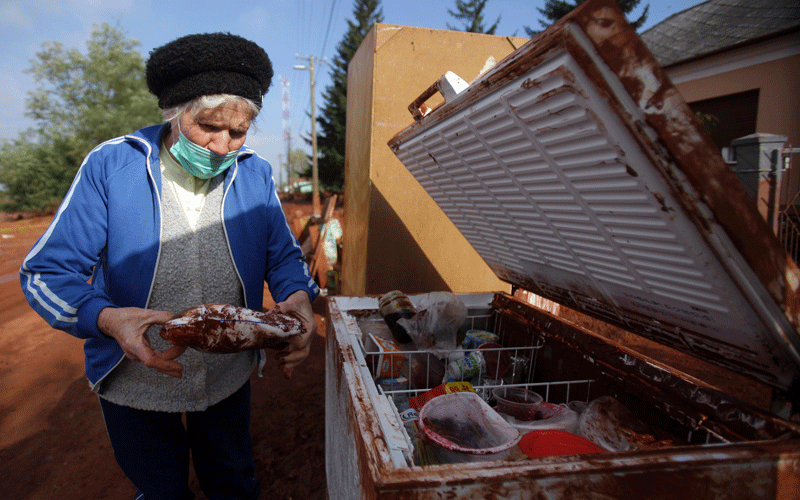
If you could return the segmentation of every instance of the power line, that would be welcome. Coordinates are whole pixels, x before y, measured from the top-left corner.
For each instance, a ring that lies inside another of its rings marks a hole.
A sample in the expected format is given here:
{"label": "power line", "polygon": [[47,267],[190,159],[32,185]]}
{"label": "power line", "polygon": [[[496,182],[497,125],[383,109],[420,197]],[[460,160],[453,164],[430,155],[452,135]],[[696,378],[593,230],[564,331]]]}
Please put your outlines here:
{"label": "power line", "polygon": [[[312,19],[314,12],[319,12],[319,9],[306,9],[306,0],[301,0],[297,5],[298,16],[302,16],[303,21],[297,25],[310,27],[307,29],[302,30],[295,42],[299,44],[297,53],[314,53],[309,49],[309,45],[316,45],[307,37],[320,33],[320,30],[313,29],[311,25],[316,24],[317,20]],[[332,0],[328,16],[327,24],[323,40],[320,58],[316,58],[317,61],[324,61],[327,47],[327,42],[331,32],[333,20],[336,16],[336,9],[342,5],[341,2],[337,3],[337,0]],[[314,100],[314,96],[309,95],[308,99],[303,99],[305,92],[299,94],[300,101],[305,102],[299,124],[295,123],[295,130],[300,131],[304,130],[306,126],[306,120],[313,120],[308,114],[313,114]],[[300,85],[294,74],[291,78],[291,84],[296,85]],[[296,90],[303,87],[295,87]],[[316,124],[311,124],[312,128]]]}
{"label": "power line", "polygon": [[336,0],[333,0],[331,8],[329,17],[328,24],[323,42],[321,53],[321,55],[324,59],[327,41],[331,26],[334,15],[334,9],[336,4]]}

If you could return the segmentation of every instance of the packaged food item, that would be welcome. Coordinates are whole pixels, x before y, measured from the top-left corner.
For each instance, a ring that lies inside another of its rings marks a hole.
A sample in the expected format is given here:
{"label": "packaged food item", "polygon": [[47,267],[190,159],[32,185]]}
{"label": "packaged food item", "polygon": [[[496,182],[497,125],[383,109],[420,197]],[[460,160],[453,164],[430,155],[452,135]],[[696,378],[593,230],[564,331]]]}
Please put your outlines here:
{"label": "packaged food item", "polygon": [[417,410],[413,408],[407,407],[407,408],[399,412],[401,421],[408,435],[412,442],[421,437],[417,424],[419,414]]}
{"label": "packaged food item", "polygon": [[429,401],[437,397],[445,394],[449,394],[457,392],[476,392],[470,382],[449,382],[441,384],[426,392],[415,397],[409,399],[409,403],[410,407],[418,411]]}
{"label": "packaged food item", "polygon": [[408,397],[408,389],[409,385],[407,377],[399,377],[397,378],[390,378],[378,379],[378,383],[387,395],[390,395],[399,413],[409,408]]}
{"label": "packaged food item", "polygon": [[403,422],[404,426],[408,429],[410,423],[418,420],[419,414],[417,410],[413,408],[408,408],[400,412],[401,421]]}
{"label": "packaged food item", "polygon": [[408,372],[404,353],[396,342],[391,339],[387,339],[368,333],[365,347],[367,364],[375,379],[379,379],[384,378],[393,379],[407,376]]}
{"label": "packaged food item", "polygon": [[362,343],[366,344],[368,335],[372,334],[378,337],[392,340],[394,339],[393,334],[387,324],[382,320],[379,322],[373,320],[360,325],[360,327],[362,334]]}
{"label": "packaged food item", "polygon": [[389,327],[395,339],[401,344],[410,343],[412,339],[404,326],[398,323],[399,319],[404,318],[408,319],[416,315],[416,310],[408,297],[399,290],[393,290],[385,294],[379,298],[379,311],[384,320]]}
{"label": "packaged food item", "polygon": [[445,372],[444,381],[460,381],[469,380],[477,376],[486,371],[486,365],[482,352],[476,351],[467,354],[465,357],[453,360],[447,366]]}
{"label": "packaged food item", "polygon": [[441,465],[437,454],[435,445],[426,438],[419,426],[419,414],[415,409],[410,409],[400,414],[402,421],[409,438],[413,445],[413,460],[415,465],[422,466]]}
{"label": "packaged food item", "polygon": [[457,341],[458,333],[464,326],[468,313],[467,308],[462,299],[452,292],[431,292],[420,296],[416,302],[416,314],[410,318],[401,318],[396,322],[405,329],[418,349],[433,352],[441,357],[445,357],[459,346]]}
{"label": "packaged food item", "polygon": [[462,342],[462,347],[467,350],[472,349],[477,349],[482,344],[489,342],[499,343],[499,336],[487,331],[481,330],[471,329],[466,331],[464,340]]}
{"label": "packaged food item", "polygon": [[162,338],[173,345],[190,347],[213,353],[235,353],[247,350],[268,349],[281,350],[288,346],[291,339],[303,334],[306,330],[299,320],[282,312],[277,306],[267,312],[258,311],[230,304],[216,303],[207,303],[190,308],[178,313],[171,319],[164,323],[159,332]]}

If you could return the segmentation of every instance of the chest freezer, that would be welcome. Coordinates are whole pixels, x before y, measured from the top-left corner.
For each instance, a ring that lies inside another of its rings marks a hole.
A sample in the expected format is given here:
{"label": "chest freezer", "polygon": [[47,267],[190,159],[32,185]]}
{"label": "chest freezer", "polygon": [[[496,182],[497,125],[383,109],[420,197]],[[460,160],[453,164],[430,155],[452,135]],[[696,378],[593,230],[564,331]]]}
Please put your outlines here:
{"label": "chest freezer", "polygon": [[[498,404],[495,389],[521,389],[539,394],[544,403],[573,410],[580,418],[599,401],[613,401],[633,417],[640,432],[627,428],[630,445],[595,453],[535,456],[514,452],[478,461],[444,459],[408,418],[406,407],[441,381],[444,360],[416,348],[385,349],[372,332],[384,323],[377,296],[329,298],[326,367],[326,469],[330,498],[795,498],[800,490],[800,426],[797,422],[797,391],[800,369],[798,324],[800,275],[689,110],[612,1],[590,0],[468,85],[447,74],[409,106],[415,122],[392,139],[388,145],[500,278],[514,286],[514,293],[456,295],[468,312],[459,331],[478,330],[493,336],[495,355],[508,357],[519,370],[499,378],[484,367],[469,385],[488,404]],[[435,92],[442,92],[446,101],[432,111],[423,102]],[[427,294],[408,297],[418,307]],[[465,344],[464,357],[479,350]],[[519,431],[526,425],[509,419]]]}

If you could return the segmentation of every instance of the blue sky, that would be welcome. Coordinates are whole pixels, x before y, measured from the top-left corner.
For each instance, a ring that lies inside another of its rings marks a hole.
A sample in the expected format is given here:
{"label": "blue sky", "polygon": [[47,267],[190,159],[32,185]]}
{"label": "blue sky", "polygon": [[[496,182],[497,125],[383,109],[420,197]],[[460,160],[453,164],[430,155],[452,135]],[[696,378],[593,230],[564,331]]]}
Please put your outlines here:
{"label": "blue sky", "polygon": [[[306,62],[297,58],[309,56],[332,59],[347,28],[346,19],[352,19],[353,0],[271,0],[253,1],[223,0],[172,0],[168,1],[132,0],[0,0],[0,24],[3,50],[0,59],[0,81],[5,91],[0,94],[0,139],[14,138],[33,123],[25,117],[25,96],[34,86],[34,80],[24,72],[44,41],[53,40],[83,52],[94,25],[104,22],[120,25],[128,37],[141,41],[140,51],[146,57],[151,50],[180,36],[192,33],[227,31],[243,36],[263,46],[271,58],[276,75],[257,123],[257,130],[249,135],[247,143],[276,167],[285,148],[282,138],[282,104],[281,77],[288,79],[291,98],[292,145],[303,146],[300,136],[310,134],[310,88],[308,71],[294,70],[292,66]],[[455,0],[382,0],[384,23],[447,30],[447,24],[460,25],[447,11],[455,8]],[[502,16],[496,34],[525,36],[524,25],[538,29],[543,0],[488,0],[485,25]],[[698,0],[643,0],[634,13],[638,16],[645,4],[649,3],[650,9],[645,29],[669,16],[702,2]],[[317,109],[322,105],[320,94],[329,83],[330,67],[317,65]]]}

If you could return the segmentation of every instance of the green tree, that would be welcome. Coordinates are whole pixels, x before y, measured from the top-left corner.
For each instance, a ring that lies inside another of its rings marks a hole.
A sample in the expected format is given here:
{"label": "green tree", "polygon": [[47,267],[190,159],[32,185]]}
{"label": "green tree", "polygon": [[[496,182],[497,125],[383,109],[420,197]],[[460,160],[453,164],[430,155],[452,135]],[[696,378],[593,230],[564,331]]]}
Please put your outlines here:
{"label": "green tree", "polygon": [[296,180],[300,176],[311,176],[311,166],[310,157],[301,149],[297,148],[292,150],[288,153],[287,167],[288,173],[288,179],[290,183]]}
{"label": "green tree", "polygon": [[14,140],[0,142],[0,183],[5,186],[5,210],[43,210],[53,208],[63,198],[85,155],[97,144],[162,120],[156,99],[149,93],[144,78],[144,59],[137,49],[141,44],[136,40],[126,38],[121,28],[105,24],[95,26],[85,53],[75,49],[67,49],[60,42],[48,41],[31,61],[31,67],[26,71],[32,74],[37,85],[28,95],[26,102],[26,115],[34,120],[34,126]]}
{"label": "green tree", "polygon": [[322,95],[324,103],[317,118],[319,129],[317,139],[319,180],[324,189],[335,191],[342,191],[344,183],[344,166],[347,94],[347,67],[354,54],[373,25],[384,20],[379,0],[355,0],[353,10],[354,20],[347,20],[348,30],[338,45],[336,55],[331,63],[331,84],[327,86]]}
{"label": "green tree", "polygon": [[[564,16],[576,7],[587,0],[571,0],[571,2],[563,0],[545,0],[544,8],[537,8],[547,21],[539,19],[541,27],[546,28]],[[641,0],[615,0],[623,13],[627,16],[638,6]],[[636,31],[644,24],[647,18],[649,9],[648,3],[639,17],[634,20],[627,18]],[[530,38],[539,33],[528,26],[523,27]]]}
{"label": "green tree", "polygon": [[713,115],[696,111],[695,110],[694,114],[699,123],[705,130],[708,134],[712,134],[712,133],[720,123],[720,119]]}
{"label": "green tree", "polygon": [[[486,6],[487,0],[456,0],[456,11],[448,9],[449,14],[464,24],[464,29],[461,31],[477,33],[494,34],[501,19],[499,15],[497,19],[487,30],[483,23],[484,16],[483,12]],[[451,30],[459,30],[459,28],[452,26],[447,22],[447,28]]]}

